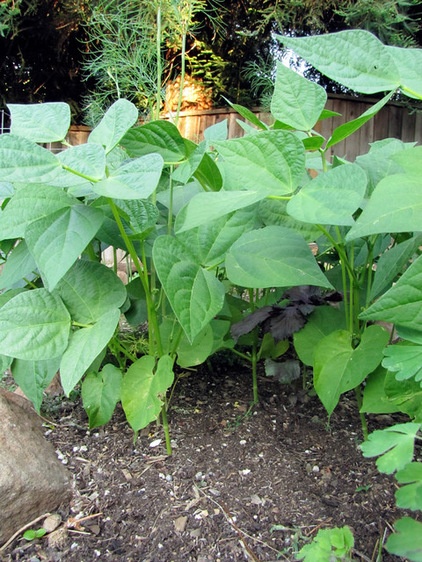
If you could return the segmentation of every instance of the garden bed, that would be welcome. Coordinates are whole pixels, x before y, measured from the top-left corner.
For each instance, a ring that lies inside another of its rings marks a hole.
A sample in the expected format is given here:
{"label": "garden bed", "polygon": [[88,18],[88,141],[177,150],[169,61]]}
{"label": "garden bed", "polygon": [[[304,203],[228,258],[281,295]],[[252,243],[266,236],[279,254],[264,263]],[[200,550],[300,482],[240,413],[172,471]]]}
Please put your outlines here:
{"label": "garden bed", "polygon": [[[45,416],[55,424],[46,424],[46,433],[74,478],[74,500],[60,511],[64,525],[53,535],[28,543],[22,539],[16,540],[2,556],[5,561],[47,561],[88,562],[94,560],[136,562],[206,562],[294,560],[297,550],[324,528],[349,525],[355,534],[354,560],[376,560],[377,548],[400,514],[395,505],[393,479],[379,473],[373,459],[364,459],[358,447],[362,439],[358,413],[352,395],[345,396],[327,424],[327,417],[318,399],[290,386],[283,386],[264,378],[260,380],[260,404],[248,414],[251,395],[250,373],[241,367],[224,363],[214,366],[213,373],[207,369],[180,379],[173,397],[170,418],[174,451],[172,457],[166,457],[162,428],[153,424],[139,434],[136,443],[121,410],[117,410],[111,422],[103,428],[88,432],[86,415],[79,400],[49,399],[49,409]],[[391,417],[370,417],[369,430],[391,425]],[[384,551],[382,561],[399,560]],[[89,517],[78,525],[73,518]]]}

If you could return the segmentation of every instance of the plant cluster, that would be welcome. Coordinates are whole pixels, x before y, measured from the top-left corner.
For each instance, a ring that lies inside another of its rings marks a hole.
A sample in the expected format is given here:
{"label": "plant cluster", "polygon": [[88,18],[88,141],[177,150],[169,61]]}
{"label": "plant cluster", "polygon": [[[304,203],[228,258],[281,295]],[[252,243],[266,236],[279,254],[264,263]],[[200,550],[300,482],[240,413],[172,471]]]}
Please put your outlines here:
{"label": "plant cluster", "polygon": [[[397,90],[414,99],[422,99],[422,80],[414,70],[421,66],[422,51],[385,46],[367,31],[345,31],[337,34],[302,38],[280,37],[282,42],[331,78],[361,93],[389,92],[362,116],[338,127],[327,140],[316,131],[318,121],[334,115],[325,109],[327,95],[323,88],[279,64],[271,107],[274,123],[269,127],[244,107],[233,105],[247,121],[243,138],[227,139],[227,124],[222,122],[206,130],[204,142],[196,144],[182,137],[173,123],[157,120],[137,127],[138,109],[124,98],[114,103],[83,145],[71,147],[56,156],[39,144],[64,139],[70,122],[70,107],[62,103],[27,106],[11,105],[12,131],[0,137],[0,250],[3,263],[0,284],[0,370],[10,367],[18,384],[39,410],[45,389],[58,369],[66,395],[82,382],[82,396],[91,428],[108,422],[118,401],[135,433],[162,414],[168,452],[172,451],[167,421],[167,391],[173,386],[175,366],[185,368],[198,366],[219,349],[229,348],[252,362],[254,401],[258,399],[256,363],[265,358],[269,374],[278,368],[287,349],[293,349],[303,365],[312,368],[314,389],[330,416],[344,392],[355,390],[365,435],[365,412],[406,412],[412,421],[372,435],[363,447],[366,455],[381,455],[377,466],[387,472],[397,471],[397,480],[404,485],[398,498],[399,506],[422,510],[420,463],[412,463],[414,440],[419,438],[422,425],[421,373],[422,204],[420,184],[422,148],[394,139],[380,140],[354,162],[329,155],[333,147],[373,117]],[[390,551],[421,561],[421,522],[404,517],[386,546]],[[114,271],[101,263],[101,251],[109,245],[127,252],[137,273],[125,287]],[[138,346],[118,338],[121,315],[133,326],[148,322],[148,341]],[[297,367],[293,365],[281,375],[294,378]],[[387,331],[378,321],[391,325]]]}

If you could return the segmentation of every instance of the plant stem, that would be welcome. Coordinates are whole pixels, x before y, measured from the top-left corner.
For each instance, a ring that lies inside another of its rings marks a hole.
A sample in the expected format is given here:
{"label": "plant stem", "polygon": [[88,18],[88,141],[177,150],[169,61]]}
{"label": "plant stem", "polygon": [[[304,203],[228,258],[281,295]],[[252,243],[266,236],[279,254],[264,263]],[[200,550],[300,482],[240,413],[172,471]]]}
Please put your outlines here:
{"label": "plant stem", "polygon": [[163,428],[165,437],[166,447],[167,454],[170,456],[172,455],[172,449],[171,442],[167,412],[167,402],[166,400],[161,409],[161,415]]}
{"label": "plant stem", "polygon": [[368,440],[368,433],[369,435],[367,423],[365,415],[361,410],[362,406],[362,391],[360,385],[354,389],[358,407],[362,430],[364,440]]}

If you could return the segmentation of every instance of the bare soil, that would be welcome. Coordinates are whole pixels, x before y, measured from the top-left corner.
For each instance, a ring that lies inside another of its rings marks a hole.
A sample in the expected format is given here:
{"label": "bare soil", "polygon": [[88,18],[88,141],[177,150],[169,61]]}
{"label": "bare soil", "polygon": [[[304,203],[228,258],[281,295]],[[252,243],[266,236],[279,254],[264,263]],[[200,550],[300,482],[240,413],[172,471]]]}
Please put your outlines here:
{"label": "bare soil", "polygon": [[[62,522],[58,530],[32,542],[17,538],[3,554],[3,561],[89,562],[94,561],[157,562],[209,562],[294,560],[298,549],[315,536],[319,529],[349,524],[355,535],[354,561],[376,561],[378,549],[401,514],[394,505],[394,479],[378,473],[374,459],[364,459],[358,447],[362,439],[359,416],[352,394],[344,397],[328,423],[326,414],[318,399],[298,388],[284,386],[265,378],[260,379],[260,404],[249,411],[251,392],[250,371],[223,361],[209,368],[181,378],[172,397],[170,419],[174,450],[171,458],[166,455],[162,428],[156,424],[141,432],[135,441],[120,409],[106,427],[89,431],[86,416],[79,400],[51,399],[45,416],[53,422],[45,424],[46,435],[74,478],[74,497],[71,504],[59,510]],[[369,418],[369,430],[391,425],[392,420],[388,415]],[[382,561],[400,560],[384,551]]]}

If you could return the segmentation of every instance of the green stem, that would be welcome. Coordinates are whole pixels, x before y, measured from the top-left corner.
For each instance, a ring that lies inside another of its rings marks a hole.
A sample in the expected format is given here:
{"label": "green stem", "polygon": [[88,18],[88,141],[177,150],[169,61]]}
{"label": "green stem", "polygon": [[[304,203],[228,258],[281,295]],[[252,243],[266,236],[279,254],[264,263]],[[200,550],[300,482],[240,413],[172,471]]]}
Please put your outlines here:
{"label": "green stem", "polygon": [[354,389],[357,402],[358,408],[364,440],[367,440],[369,434],[368,430],[367,421],[364,413],[362,412],[361,411],[363,399],[362,401],[362,391],[360,385]]}
{"label": "green stem", "polygon": [[161,415],[163,428],[165,437],[166,447],[167,454],[170,456],[172,455],[172,450],[170,434],[168,419],[167,414],[167,407],[166,400],[161,409]]}
{"label": "green stem", "polygon": [[[148,281],[148,273],[143,264],[141,264],[134,246],[127,234],[125,230],[117,207],[112,199],[108,197],[108,202],[110,206],[118,227],[120,235],[121,235],[125,243],[126,247],[138,273],[145,293],[147,307],[149,340],[150,346],[150,354],[155,355],[155,344],[157,344],[157,350],[158,356],[162,356],[162,351],[158,323],[157,316]],[[145,255],[143,255],[143,263],[146,264]]]}

